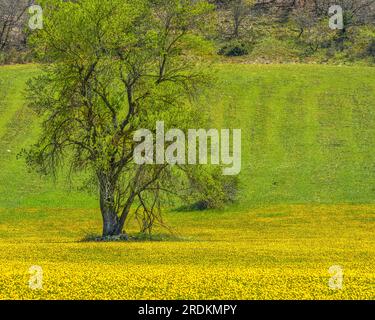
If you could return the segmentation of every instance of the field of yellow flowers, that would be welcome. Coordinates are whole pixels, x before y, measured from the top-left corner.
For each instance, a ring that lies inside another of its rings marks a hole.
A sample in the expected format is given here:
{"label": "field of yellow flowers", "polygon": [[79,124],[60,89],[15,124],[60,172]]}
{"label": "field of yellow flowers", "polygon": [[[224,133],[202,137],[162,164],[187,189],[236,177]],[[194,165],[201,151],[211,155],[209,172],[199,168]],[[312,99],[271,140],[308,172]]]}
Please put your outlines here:
{"label": "field of yellow flowers", "polygon": [[[162,241],[140,241],[112,243],[81,242],[84,231],[98,232],[97,211],[61,209],[56,212],[45,210],[32,209],[2,210],[1,214],[9,219],[7,224],[0,224],[0,299],[375,299],[375,283],[374,262],[375,254],[374,231],[375,206],[353,206],[349,205],[333,206],[301,206],[278,206],[253,209],[247,212],[169,213],[168,221],[174,228],[175,236]],[[342,267],[344,274],[342,290],[331,290],[328,284],[331,276],[328,270],[332,265]],[[29,267],[37,265],[43,269],[43,289],[31,289]]]}

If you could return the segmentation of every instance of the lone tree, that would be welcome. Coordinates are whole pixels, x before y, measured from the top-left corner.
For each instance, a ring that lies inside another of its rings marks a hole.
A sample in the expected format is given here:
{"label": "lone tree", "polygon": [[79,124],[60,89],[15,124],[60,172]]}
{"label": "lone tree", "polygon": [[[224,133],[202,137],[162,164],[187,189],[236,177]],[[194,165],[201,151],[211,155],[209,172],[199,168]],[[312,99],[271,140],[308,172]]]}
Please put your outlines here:
{"label": "lone tree", "polygon": [[168,0],[85,0],[68,2],[49,0],[40,2],[44,10],[44,29],[36,32],[31,41],[43,64],[44,72],[29,84],[30,106],[43,120],[42,130],[39,142],[25,152],[28,164],[43,174],[57,174],[59,168],[69,164],[71,175],[84,170],[97,187],[103,223],[103,237],[121,235],[124,231],[124,225],[133,207],[142,232],[150,232],[155,223],[162,223],[161,212],[161,202],[167,196],[177,195],[192,200],[204,200],[207,206],[219,205],[228,198],[225,189],[228,185],[217,174],[217,170],[208,170],[198,166],[136,165],[133,160],[135,144],[132,137],[139,128],[147,128],[154,132],[156,120],[164,121],[166,126],[184,129],[202,124],[205,111],[193,100],[207,83],[207,75],[199,55],[205,43],[199,32],[212,8],[206,1]]}

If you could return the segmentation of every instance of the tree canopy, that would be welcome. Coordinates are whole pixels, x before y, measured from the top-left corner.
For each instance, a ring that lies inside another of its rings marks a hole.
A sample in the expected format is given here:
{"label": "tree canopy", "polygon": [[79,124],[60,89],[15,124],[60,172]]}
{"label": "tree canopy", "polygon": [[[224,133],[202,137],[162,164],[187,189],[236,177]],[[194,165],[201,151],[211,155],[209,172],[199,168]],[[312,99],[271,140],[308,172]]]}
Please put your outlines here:
{"label": "tree canopy", "polygon": [[207,45],[201,33],[212,7],[205,1],[159,0],[84,0],[77,2],[47,0],[41,2],[44,9],[44,28],[36,32],[31,41],[44,66],[44,73],[29,84],[30,105],[43,119],[42,132],[38,143],[25,153],[29,164],[43,174],[56,174],[59,168],[68,164],[70,175],[84,170],[90,177],[90,185],[98,186],[103,225],[103,237],[121,234],[132,206],[139,221],[141,232],[151,232],[154,223],[162,223],[161,211],[163,194],[180,196],[186,199],[204,200],[208,206],[222,204],[227,197],[225,190],[227,184],[218,182],[216,169],[204,169],[200,166],[136,165],[133,161],[133,151],[136,146],[133,138],[134,132],[140,128],[147,128],[154,132],[156,121],[161,119],[169,127],[177,127],[184,130],[190,127],[205,126],[205,107],[196,99],[208,83],[209,75],[208,69],[200,58]]}

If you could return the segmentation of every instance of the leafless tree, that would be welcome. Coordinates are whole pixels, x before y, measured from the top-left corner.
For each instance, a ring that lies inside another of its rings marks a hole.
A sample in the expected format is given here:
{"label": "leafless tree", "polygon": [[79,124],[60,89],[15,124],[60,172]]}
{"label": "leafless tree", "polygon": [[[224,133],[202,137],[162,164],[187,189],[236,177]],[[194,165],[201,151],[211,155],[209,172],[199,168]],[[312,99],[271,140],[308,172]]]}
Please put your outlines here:
{"label": "leafless tree", "polygon": [[19,36],[22,32],[23,25],[25,21],[25,14],[27,10],[34,2],[34,0],[0,0],[0,51],[4,51],[10,44],[16,42],[14,38],[19,38]]}
{"label": "leafless tree", "polygon": [[251,14],[255,0],[229,0],[225,1],[220,1],[216,3],[219,14],[220,12],[221,21],[219,22],[220,32],[229,38],[234,39],[240,38],[242,29],[244,29],[244,26],[249,18],[251,18]]}
{"label": "leafless tree", "polygon": [[356,24],[375,23],[375,0],[257,0],[255,6],[261,8],[266,8],[284,17],[289,17],[297,11],[301,13],[309,13],[305,18],[309,18],[309,15],[313,15],[316,17],[327,17],[329,7],[333,5],[340,5],[344,11],[349,24]]}

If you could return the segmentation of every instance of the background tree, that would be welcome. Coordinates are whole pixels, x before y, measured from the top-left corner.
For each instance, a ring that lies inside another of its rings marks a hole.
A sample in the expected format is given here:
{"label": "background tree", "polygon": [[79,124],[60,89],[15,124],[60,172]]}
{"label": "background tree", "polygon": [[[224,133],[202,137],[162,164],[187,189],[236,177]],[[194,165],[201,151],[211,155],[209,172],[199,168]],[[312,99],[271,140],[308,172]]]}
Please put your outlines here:
{"label": "background tree", "polygon": [[[27,10],[34,2],[33,0],[0,0],[0,51],[4,51],[8,46],[12,42],[16,42],[15,40],[23,41],[24,37],[22,36],[25,19],[25,14]],[[17,44],[20,45],[20,43]]]}
{"label": "background tree", "polygon": [[132,138],[137,129],[146,128],[154,132],[156,120],[164,121],[167,127],[184,129],[202,124],[205,112],[203,107],[194,102],[200,90],[206,86],[208,79],[203,62],[198,56],[205,44],[198,31],[204,24],[212,7],[204,1],[162,0],[107,0],[82,0],[78,2],[66,2],[48,0],[42,2],[44,10],[44,29],[37,32],[31,41],[45,63],[44,74],[30,83],[30,106],[43,118],[43,129],[39,142],[26,153],[27,163],[44,174],[58,174],[58,169],[69,163],[71,175],[83,170],[90,175],[90,181],[98,187],[103,226],[103,237],[121,234],[132,205],[140,222],[141,231],[150,232],[155,223],[163,223],[161,216],[161,203],[164,194],[194,198],[196,190],[203,194],[208,204],[213,205],[225,200],[224,184],[214,179],[214,172],[197,167],[160,165],[136,165],[132,159],[136,145]]}
{"label": "background tree", "polygon": [[222,1],[217,4],[217,9],[221,12],[219,25],[221,34],[230,39],[236,39],[240,38],[243,30],[241,29],[246,29],[246,24],[248,23],[251,16],[251,10],[255,0],[227,0],[226,1]]}

